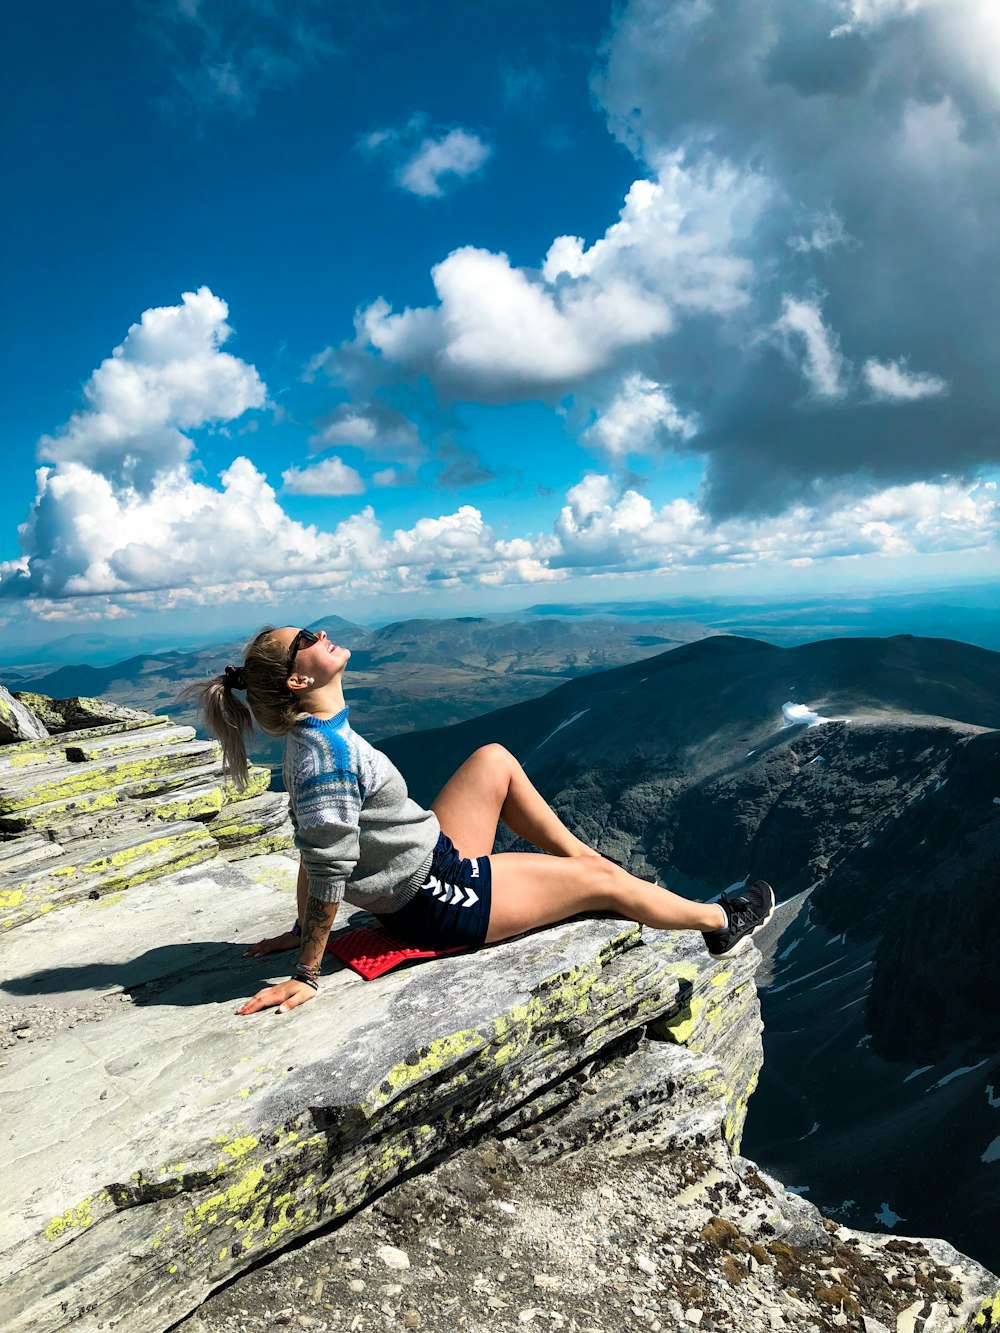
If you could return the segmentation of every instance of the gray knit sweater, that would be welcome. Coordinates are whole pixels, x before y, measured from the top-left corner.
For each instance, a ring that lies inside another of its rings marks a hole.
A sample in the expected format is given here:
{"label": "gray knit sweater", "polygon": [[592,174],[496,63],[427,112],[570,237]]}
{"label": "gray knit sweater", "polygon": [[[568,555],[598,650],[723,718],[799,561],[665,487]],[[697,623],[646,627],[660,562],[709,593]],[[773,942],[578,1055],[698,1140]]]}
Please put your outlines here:
{"label": "gray knit sweater", "polygon": [[306,716],[295,724],[287,739],[283,770],[296,842],[308,875],[310,896],[330,903],[344,900],[372,912],[387,914],[397,910],[410,900],[427,877],[440,829],[436,816],[409,799],[404,779],[388,758],[352,730],[346,708],[328,721]]}

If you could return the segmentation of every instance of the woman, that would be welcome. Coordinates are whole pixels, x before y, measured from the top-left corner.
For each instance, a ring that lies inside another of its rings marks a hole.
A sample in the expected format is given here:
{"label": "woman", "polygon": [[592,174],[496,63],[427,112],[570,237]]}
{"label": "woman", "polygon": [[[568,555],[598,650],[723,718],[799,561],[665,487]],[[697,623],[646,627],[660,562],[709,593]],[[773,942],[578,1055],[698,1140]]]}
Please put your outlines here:
{"label": "woman", "polygon": [[[243,667],[227,666],[223,674],[197,688],[208,725],[222,744],[226,766],[240,787],[248,774],[245,739],[255,721],[268,734],[286,736],[284,775],[300,859],[297,923],[291,932],[258,943],[246,952],[251,958],[300,945],[299,961],[289,980],[261,990],[236,1012],[247,1015],[274,1006],[280,1014],[314,998],[327,941],[341,898],[376,914],[393,935],[430,948],[494,943],[586,911],[609,911],[657,929],[701,930],[712,955],[727,954],[768,920],[776,902],[770,886],[757,880],[738,897],[707,904],[692,902],[635,877],[591,849],[566,828],[530,782],[517,760],[499,744],[479,748],[455,773],[427,811],[411,800],[395,766],[350,728],[342,681],[351,651],[331,642],[324,631],[266,627],[249,643]],[[515,833],[551,855],[491,853],[499,819]],[[246,691],[246,706],[233,693]]]}

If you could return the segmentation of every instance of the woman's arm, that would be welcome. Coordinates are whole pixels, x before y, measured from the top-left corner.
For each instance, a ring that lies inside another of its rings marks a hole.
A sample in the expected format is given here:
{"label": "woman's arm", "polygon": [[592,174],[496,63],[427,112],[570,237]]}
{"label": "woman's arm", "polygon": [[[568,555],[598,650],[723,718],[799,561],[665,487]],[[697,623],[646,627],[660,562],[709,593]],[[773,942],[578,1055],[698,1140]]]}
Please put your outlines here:
{"label": "woman's arm", "polygon": [[294,928],[277,936],[262,939],[245,951],[243,957],[264,957],[274,952],[293,949],[301,946],[301,929],[305,914],[308,894],[308,875],[301,855],[297,881],[297,916]]}
{"label": "woman's arm", "polygon": [[308,879],[303,868],[300,872],[299,888],[305,880],[306,900],[304,912],[300,915],[301,927],[301,950],[295,976],[287,981],[263,989],[236,1011],[240,1015],[249,1015],[269,1007],[275,1008],[280,1015],[313,998],[317,991],[318,977],[328,939],[340,902],[328,902],[308,894]]}

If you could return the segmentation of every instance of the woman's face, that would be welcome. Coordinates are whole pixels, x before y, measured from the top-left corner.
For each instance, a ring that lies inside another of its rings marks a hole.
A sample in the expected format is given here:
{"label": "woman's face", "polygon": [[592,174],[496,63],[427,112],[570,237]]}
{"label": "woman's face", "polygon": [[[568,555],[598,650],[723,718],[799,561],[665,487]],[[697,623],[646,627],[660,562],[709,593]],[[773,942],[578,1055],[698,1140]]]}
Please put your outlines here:
{"label": "woman's face", "polygon": [[[350,650],[331,641],[324,630],[316,630],[316,642],[309,644],[299,643],[294,658],[289,666],[289,675],[312,676],[317,687],[328,683],[342,673],[351,655]],[[299,634],[299,627],[285,627],[275,631],[275,635],[289,653]]]}

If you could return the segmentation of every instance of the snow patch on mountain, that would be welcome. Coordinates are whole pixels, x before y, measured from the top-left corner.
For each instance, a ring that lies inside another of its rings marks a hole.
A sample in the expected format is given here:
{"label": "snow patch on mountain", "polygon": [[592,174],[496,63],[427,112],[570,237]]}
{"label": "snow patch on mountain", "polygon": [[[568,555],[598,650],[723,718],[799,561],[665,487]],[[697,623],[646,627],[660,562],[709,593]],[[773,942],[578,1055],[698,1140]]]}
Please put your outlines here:
{"label": "snow patch on mountain", "polygon": [[554,728],[535,748],[534,754],[541,748],[560,731],[574,722],[591,710],[587,708],[574,714]]}
{"label": "snow patch on mountain", "polygon": [[850,719],[835,719],[826,717],[805,705],[792,702],[787,702],[782,705],[783,727],[789,727],[803,724],[812,727],[839,720],[845,721]]}

